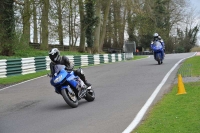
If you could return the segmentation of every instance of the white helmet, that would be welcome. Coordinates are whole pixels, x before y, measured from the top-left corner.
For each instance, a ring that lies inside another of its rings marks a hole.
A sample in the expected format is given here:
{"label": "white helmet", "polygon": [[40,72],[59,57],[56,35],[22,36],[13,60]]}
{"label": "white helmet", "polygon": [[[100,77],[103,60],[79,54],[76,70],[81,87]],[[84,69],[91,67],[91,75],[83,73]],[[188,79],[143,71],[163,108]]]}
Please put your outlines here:
{"label": "white helmet", "polygon": [[155,37],[159,37],[159,34],[158,33],[154,33],[153,37],[154,35],[154,39]]}
{"label": "white helmet", "polygon": [[154,40],[158,40],[159,38],[158,39],[159,35],[158,33],[154,33],[153,38],[154,36]]}
{"label": "white helmet", "polygon": [[56,48],[52,48],[49,52],[49,56],[50,58],[53,62],[57,61],[60,55],[60,51]]}

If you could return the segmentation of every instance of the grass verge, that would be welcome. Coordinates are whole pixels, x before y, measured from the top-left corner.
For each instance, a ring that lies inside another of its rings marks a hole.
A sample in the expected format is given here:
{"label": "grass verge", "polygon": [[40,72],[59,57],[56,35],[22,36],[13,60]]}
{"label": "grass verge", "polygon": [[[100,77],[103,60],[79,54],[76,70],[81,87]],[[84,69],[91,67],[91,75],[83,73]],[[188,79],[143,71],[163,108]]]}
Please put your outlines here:
{"label": "grass verge", "polygon": [[138,55],[134,55],[133,61],[134,60],[139,60],[137,59],[147,58],[149,56]]}
{"label": "grass verge", "polygon": [[131,133],[199,133],[200,117],[199,113],[200,107],[200,102],[198,101],[200,97],[199,93],[200,89],[199,90],[200,82],[196,82],[194,83],[186,83],[184,84],[187,94],[177,95],[176,96],[178,87],[175,85],[170,93],[167,94],[159,103],[155,105],[148,115],[148,118],[140,124],[140,126],[134,131]]}
{"label": "grass verge", "polygon": [[[24,50],[19,50],[15,51],[15,55],[13,56],[1,56],[0,54],[0,59],[13,59],[22,58],[33,57],[44,56],[48,56],[48,52],[50,51],[40,50],[31,49],[29,50],[25,50],[30,52],[24,52]],[[61,55],[87,55],[90,53],[82,53],[75,51],[60,51]]]}
{"label": "grass verge", "polygon": [[[199,91],[200,93],[200,81],[196,82],[184,83],[184,87],[187,93],[186,94],[176,95],[178,91],[178,84],[176,84],[172,87],[171,91],[167,94],[151,109],[147,115],[147,116],[144,121],[143,120],[140,124],[132,133],[199,133],[200,117],[199,113],[200,107],[200,102],[198,101],[200,98]],[[199,67],[200,63],[199,62],[200,58],[199,56],[195,56],[186,60],[179,69],[178,73],[185,71],[186,75],[190,72],[192,76],[200,76],[200,72],[199,74],[200,69]],[[184,69],[181,72],[180,69]],[[186,70],[186,68],[191,70]]]}
{"label": "grass verge", "polygon": [[24,75],[20,75],[10,76],[6,78],[0,78],[0,84],[5,85],[13,84],[21,82],[35,78],[46,75],[48,75],[46,74],[50,72],[46,70],[43,71],[37,71],[39,72]]}

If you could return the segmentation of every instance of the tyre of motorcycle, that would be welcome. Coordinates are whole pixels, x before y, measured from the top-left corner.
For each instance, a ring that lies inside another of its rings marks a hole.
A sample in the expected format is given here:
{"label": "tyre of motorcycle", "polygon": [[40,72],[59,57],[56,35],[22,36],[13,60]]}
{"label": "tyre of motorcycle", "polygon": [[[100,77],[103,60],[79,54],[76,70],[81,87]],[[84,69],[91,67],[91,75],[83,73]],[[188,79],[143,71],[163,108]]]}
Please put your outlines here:
{"label": "tyre of motorcycle", "polygon": [[157,53],[156,56],[157,61],[160,66],[161,63],[161,54],[159,53]]}
{"label": "tyre of motorcycle", "polygon": [[85,99],[86,100],[89,102],[94,101],[95,97],[95,93],[93,89],[91,88],[92,89],[87,89]]}
{"label": "tyre of motorcycle", "polygon": [[74,92],[72,92],[74,91],[70,89],[70,91],[66,88],[67,89],[63,89],[62,88],[61,93],[63,97],[63,98],[68,105],[73,108],[79,107],[78,106],[78,100]]}

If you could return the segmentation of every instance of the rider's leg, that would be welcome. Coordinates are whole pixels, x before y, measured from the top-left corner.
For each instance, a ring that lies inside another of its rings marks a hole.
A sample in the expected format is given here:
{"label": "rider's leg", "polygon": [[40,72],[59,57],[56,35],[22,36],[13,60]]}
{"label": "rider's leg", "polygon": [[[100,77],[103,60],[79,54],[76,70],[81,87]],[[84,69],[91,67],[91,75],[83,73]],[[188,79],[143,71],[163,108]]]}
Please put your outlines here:
{"label": "rider's leg", "polygon": [[162,53],[162,57],[163,59],[165,55],[164,54],[164,50],[162,50],[161,55]]}
{"label": "rider's leg", "polygon": [[74,74],[80,77],[80,79],[84,82],[87,87],[91,86],[91,84],[86,80],[85,75],[81,73],[82,72],[78,70],[74,70]]}
{"label": "rider's leg", "polygon": [[164,56],[165,58],[165,49],[163,49]]}

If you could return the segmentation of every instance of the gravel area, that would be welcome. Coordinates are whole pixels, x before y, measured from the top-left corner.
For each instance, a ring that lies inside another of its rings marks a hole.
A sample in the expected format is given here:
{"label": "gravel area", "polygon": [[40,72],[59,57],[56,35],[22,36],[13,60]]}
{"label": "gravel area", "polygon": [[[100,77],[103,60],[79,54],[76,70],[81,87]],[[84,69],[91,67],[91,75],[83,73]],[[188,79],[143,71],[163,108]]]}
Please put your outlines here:
{"label": "gravel area", "polygon": [[[182,77],[182,81],[185,83],[190,82],[196,82],[200,81],[200,77]],[[178,79],[176,78],[174,82],[174,84],[177,84],[178,83]]]}

